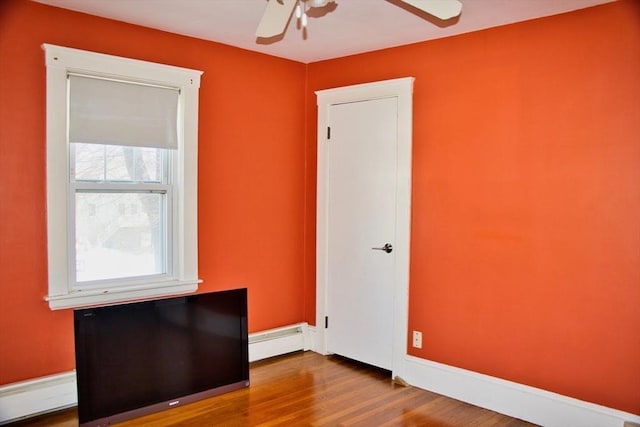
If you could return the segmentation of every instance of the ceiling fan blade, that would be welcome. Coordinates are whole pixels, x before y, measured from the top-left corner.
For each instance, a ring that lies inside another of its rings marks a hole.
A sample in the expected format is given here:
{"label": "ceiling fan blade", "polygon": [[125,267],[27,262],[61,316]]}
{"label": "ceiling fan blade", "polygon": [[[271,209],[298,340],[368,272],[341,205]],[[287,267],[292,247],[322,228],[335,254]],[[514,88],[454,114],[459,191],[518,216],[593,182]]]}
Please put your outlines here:
{"label": "ceiling fan blade", "polygon": [[277,36],[283,34],[286,29],[287,24],[295,7],[297,0],[268,0],[265,11],[256,31],[256,36],[260,38],[268,38]]}
{"label": "ceiling fan blade", "polygon": [[442,20],[446,20],[460,15],[462,7],[462,3],[457,0],[401,0],[401,1],[421,10]]}

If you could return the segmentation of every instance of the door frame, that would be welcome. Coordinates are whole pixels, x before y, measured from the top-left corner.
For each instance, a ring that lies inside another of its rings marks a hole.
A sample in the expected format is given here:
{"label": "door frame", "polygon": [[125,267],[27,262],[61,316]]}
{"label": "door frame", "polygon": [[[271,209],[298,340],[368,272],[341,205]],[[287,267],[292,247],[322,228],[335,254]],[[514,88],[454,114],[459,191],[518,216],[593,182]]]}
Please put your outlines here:
{"label": "door frame", "polygon": [[327,312],[328,266],[328,187],[328,146],[329,142],[327,132],[329,120],[328,114],[331,105],[394,97],[398,99],[398,113],[396,207],[396,240],[393,244],[396,257],[394,272],[394,300],[392,304],[393,316],[392,376],[403,376],[403,361],[407,354],[409,269],[410,251],[412,139],[412,114],[413,76],[395,79],[316,91],[318,112],[317,153],[316,279],[316,351],[327,355],[325,317]]}

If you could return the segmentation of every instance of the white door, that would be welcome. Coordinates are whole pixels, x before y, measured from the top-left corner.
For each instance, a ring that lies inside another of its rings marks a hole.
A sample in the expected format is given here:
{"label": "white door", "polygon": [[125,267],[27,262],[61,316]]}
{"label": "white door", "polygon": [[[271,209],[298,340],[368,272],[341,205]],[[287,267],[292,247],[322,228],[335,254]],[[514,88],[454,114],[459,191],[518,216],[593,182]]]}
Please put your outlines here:
{"label": "white door", "polygon": [[[393,375],[404,376],[407,368],[405,360],[407,345],[410,230],[412,111],[413,77],[407,77],[317,91],[318,113],[316,260],[316,330],[313,348],[323,354],[336,353],[391,370]],[[382,247],[387,243],[393,246],[392,253],[371,249]],[[331,139],[326,131],[331,128]]]}
{"label": "white door", "polygon": [[394,316],[394,285],[396,205],[398,119],[398,101],[396,97],[330,105],[328,112],[329,138],[327,142],[328,162],[327,263],[327,351],[386,369],[392,370]]}

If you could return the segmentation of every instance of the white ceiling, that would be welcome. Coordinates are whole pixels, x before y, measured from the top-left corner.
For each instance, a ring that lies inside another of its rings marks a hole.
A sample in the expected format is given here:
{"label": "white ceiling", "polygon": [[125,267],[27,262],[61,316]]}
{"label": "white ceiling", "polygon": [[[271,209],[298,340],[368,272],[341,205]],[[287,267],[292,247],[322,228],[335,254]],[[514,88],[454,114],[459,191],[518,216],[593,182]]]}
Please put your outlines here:
{"label": "white ceiling", "polygon": [[285,35],[281,40],[270,43],[258,42],[255,37],[255,31],[266,6],[266,0],[35,0],[42,3],[135,24],[222,43],[267,54],[307,63],[423,41],[566,12],[616,0],[461,0],[463,7],[461,16],[448,22],[439,22],[408,7],[402,7],[397,0],[336,0],[336,9],[320,17],[310,17],[306,37],[297,27],[296,19],[292,17]]}

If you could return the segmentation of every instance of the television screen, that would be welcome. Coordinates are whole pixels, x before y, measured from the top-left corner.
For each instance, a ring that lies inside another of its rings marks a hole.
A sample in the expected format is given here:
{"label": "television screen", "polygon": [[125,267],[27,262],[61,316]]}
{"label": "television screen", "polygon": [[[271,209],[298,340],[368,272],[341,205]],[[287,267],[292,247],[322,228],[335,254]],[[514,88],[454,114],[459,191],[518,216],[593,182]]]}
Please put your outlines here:
{"label": "television screen", "polygon": [[249,386],[247,318],[247,289],[227,291],[208,293],[118,305],[74,310],[74,320],[79,424],[89,426],[105,425]]}

